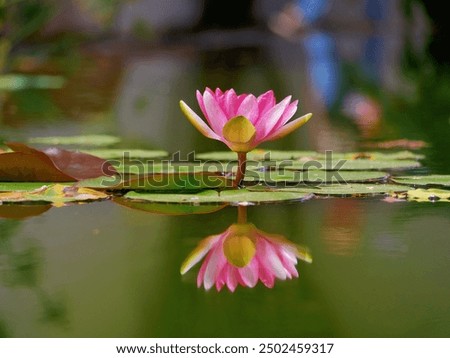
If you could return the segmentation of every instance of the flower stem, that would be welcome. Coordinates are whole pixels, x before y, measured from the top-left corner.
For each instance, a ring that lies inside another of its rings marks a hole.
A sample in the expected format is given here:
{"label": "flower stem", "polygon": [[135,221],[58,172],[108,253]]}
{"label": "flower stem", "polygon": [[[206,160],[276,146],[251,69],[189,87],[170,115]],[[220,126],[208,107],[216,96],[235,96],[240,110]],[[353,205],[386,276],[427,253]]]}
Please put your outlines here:
{"label": "flower stem", "polygon": [[245,206],[238,206],[238,221],[237,219],[238,224],[246,224],[247,222],[247,207]]}
{"label": "flower stem", "polygon": [[238,187],[241,185],[245,175],[246,167],[246,159],[247,153],[243,152],[238,152],[238,166],[235,180],[234,185],[234,187]]}

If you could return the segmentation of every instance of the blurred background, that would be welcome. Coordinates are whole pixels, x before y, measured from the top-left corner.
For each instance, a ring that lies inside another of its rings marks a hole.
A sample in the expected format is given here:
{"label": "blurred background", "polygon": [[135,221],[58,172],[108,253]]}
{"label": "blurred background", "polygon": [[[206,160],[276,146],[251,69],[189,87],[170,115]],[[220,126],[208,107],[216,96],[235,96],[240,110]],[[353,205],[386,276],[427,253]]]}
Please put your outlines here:
{"label": "blurred background", "polygon": [[222,3],[210,0],[40,0],[1,0],[0,5],[0,135],[3,139],[18,136],[61,135],[107,133],[118,135],[138,146],[178,151],[225,149],[222,144],[204,140],[179,113],[178,102],[182,98],[196,110],[195,90],[207,87],[234,88],[240,92],[257,94],[272,88],[280,99],[290,94],[300,100],[299,113],[314,112],[314,119],[304,129],[270,146],[278,148],[351,150],[370,147],[391,148],[420,148],[427,145],[429,159],[436,170],[449,169],[446,154],[449,124],[450,75],[448,69],[449,55],[447,50],[448,24],[443,15],[442,2],[410,0],[298,0],[294,1],[232,0]]}

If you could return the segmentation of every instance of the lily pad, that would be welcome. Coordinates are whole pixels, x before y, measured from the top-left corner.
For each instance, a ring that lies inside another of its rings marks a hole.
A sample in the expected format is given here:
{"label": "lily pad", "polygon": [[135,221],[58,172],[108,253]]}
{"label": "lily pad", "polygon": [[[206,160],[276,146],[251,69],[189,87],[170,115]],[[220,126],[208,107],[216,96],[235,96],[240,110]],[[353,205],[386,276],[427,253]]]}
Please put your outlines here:
{"label": "lily pad", "polygon": [[18,192],[23,191],[30,191],[38,189],[44,186],[46,186],[50,185],[49,183],[39,182],[0,182],[0,192],[5,192],[14,191]]}
{"label": "lily pad", "polygon": [[309,170],[314,169],[319,170],[345,170],[349,171],[372,170],[402,170],[416,168],[421,166],[420,162],[409,160],[380,160],[358,159],[354,160],[342,159],[337,159],[332,161],[318,160],[314,160],[282,163],[284,168],[294,170]]}
{"label": "lily pad", "polygon": [[80,181],[75,184],[77,187],[81,187],[95,189],[101,189],[105,190],[108,189],[112,189],[123,183],[124,179],[122,175],[117,175],[113,176],[103,176],[95,178],[82,180]]}
{"label": "lily pad", "polygon": [[[425,158],[420,154],[408,151],[388,152],[352,152],[346,153],[334,152],[328,153],[324,152],[304,151],[292,150],[294,151],[287,151],[263,149],[255,149],[247,154],[247,159],[256,161],[273,160],[302,160],[300,159],[319,160],[325,159],[330,155],[333,160],[345,159],[350,160],[358,160],[363,159],[383,161],[398,160],[417,160]],[[236,160],[237,156],[235,153],[228,151],[216,151],[197,154],[195,158],[204,160],[227,161],[232,161]]]}
{"label": "lily pad", "polygon": [[122,159],[126,161],[132,159],[153,159],[166,157],[170,154],[168,152],[160,150],[152,150],[130,149],[94,149],[83,151],[86,153],[105,159]]}
{"label": "lily pad", "polygon": [[[247,154],[247,160],[261,161],[271,159],[269,160],[274,160],[295,159],[307,157],[307,158],[314,157],[314,158],[319,154],[313,151],[284,151],[274,150],[256,149]],[[203,160],[226,161],[233,161],[238,159],[236,153],[229,151],[217,151],[215,152],[209,152],[197,154],[195,158]]]}
{"label": "lily pad", "polygon": [[340,153],[332,152],[332,159],[338,159],[359,160],[364,159],[381,161],[400,160],[419,160],[424,158],[425,156],[421,154],[409,151],[405,151],[391,152],[373,152],[375,151],[359,152]]}
{"label": "lily pad", "polygon": [[388,174],[383,172],[369,171],[324,171],[320,170],[298,171],[292,171],[288,170],[280,171],[274,170],[272,171],[247,171],[244,181],[247,182],[264,182],[268,184],[281,182],[292,183],[309,183],[320,184],[331,183],[368,182],[379,181],[387,178]]}
{"label": "lily pad", "polygon": [[248,188],[252,191],[270,190],[274,191],[295,192],[303,193],[308,192],[318,195],[333,196],[361,196],[382,194],[399,193],[406,192],[412,188],[406,186],[374,183],[375,184],[338,184],[314,186],[307,186],[284,188],[268,188],[264,186],[257,186]]}
{"label": "lily pad", "polygon": [[58,148],[49,148],[42,150],[38,150],[21,143],[6,143],[14,152],[0,153],[0,180],[4,181],[29,182],[70,182],[83,179],[116,174],[115,170],[106,160],[84,153],[70,151]]}
{"label": "lily pad", "polygon": [[125,174],[114,176],[105,176],[81,181],[76,184],[79,187],[84,187],[97,189],[120,190],[124,189],[129,190],[164,191],[189,191],[210,188],[208,189],[217,188],[232,187],[233,185],[231,178],[224,176],[220,173],[210,172],[182,172],[160,173],[153,173],[141,175]]}
{"label": "lily pad", "polygon": [[30,138],[27,143],[37,144],[50,145],[66,145],[89,146],[109,146],[120,142],[122,140],[117,137],[109,135],[101,135],[91,135],[69,136],[38,137]]}
{"label": "lily pad", "polygon": [[392,177],[392,181],[396,183],[409,185],[422,186],[443,186],[450,187],[450,175],[429,175],[427,176],[412,176]]}
{"label": "lily pad", "polygon": [[171,191],[178,190],[186,190],[188,191],[209,188],[215,188],[232,187],[232,180],[224,176],[220,173],[206,172],[181,172],[177,173],[160,173],[137,176],[132,176],[115,186],[114,189],[155,190]]}
{"label": "lily pad", "polygon": [[189,194],[170,194],[152,193],[130,192],[125,195],[125,198],[145,201],[167,203],[188,203],[192,204],[213,203],[236,203],[240,204],[288,201],[301,200],[306,200],[310,198],[312,194],[308,193],[282,192],[253,192],[246,189],[233,189],[219,192],[214,190],[205,190],[200,192]]}
{"label": "lily pad", "polygon": [[109,196],[102,192],[87,188],[80,188],[73,186],[67,186],[59,184],[55,184],[50,186],[45,186],[37,190],[22,192],[8,192],[0,193],[0,203],[40,202],[46,202],[51,203],[55,206],[64,206],[65,203],[72,202],[89,201],[105,199]]}
{"label": "lily pad", "polygon": [[179,216],[178,215],[206,214],[218,211],[222,209],[228,205],[226,204],[206,204],[202,205],[182,204],[175,204],[155,202],[145,202],[133,200],[129,200],[121,198],[114,198],[114,202],[131,209],[143,211],[158,214]]}
{"label": "lily pad", "polygon": [[436,189],[414,189],[416,190],[411,190],[407,192],[407,199],[411,201],[426,202],[433,202],[437,201],[442,202],[440,201],[450,202],[450,190]]}

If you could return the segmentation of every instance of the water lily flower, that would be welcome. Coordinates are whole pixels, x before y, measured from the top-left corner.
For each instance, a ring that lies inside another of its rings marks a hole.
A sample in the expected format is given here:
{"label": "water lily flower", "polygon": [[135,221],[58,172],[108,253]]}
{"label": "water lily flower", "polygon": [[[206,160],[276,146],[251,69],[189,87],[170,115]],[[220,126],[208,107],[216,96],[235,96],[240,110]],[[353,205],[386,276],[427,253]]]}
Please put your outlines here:
{"label": "water lily flower", "polygon": [[301,247],[287,240],[279,235],[269,234],[258,229],[251,223],[239,223],[231,225],[226,231],[217,235],[210,236],[201,241],[197,247],[188,257],[182,265],[180,272],[184,274],[204,258],[203,262],[197,277],[197,286],[208,290],[214,285],[219,292],[225,285],[233,293],[238,285],[249,287],[254,287],[260,280],[267,288],[273,288],[276,279],[284,280],[299,277],[295,266],[299,259],[308,262],[313,262],[307,249]]}
{"label": "water lily flower", "polygon": [[277,103],[272,89],[256,97],[252,94],[236,94],[233,88],[224,92],[218,88],[214,91],[206,87],[203,94],[196,92],[198,103],[208,124],[203,121],[184,101],[180,101],[181,110],[191,123],[205,136],[223,142],[233,151],[238,153],[239,164],[235,183],[236,187],[242,182],[245,172],[246,153],[252,150],[262,142],[275,140],[285,136],[306,123],[312,117],[311,112],[289,122],[296,112],[298,100],[291,102],[291,95]]}
{"label": "water lily flower", "polygon": [[291,96],[287,97],[277,104],[274,93],[270,90],[256,97],[252,94],[236,94],[233,88],[224,92],[218,88],[214,91],[206,88],[203,94],[196,92],[198,102],[201,110],[207,121],[208,125],[183,101],[180,101],[181,110],[192,124],[203,134],[207,137],[224,142],[232,151],[247,153],[263,142],[278,139],[290,133],[304,124],[312,117],[311,113],[302,116],[290,122],[289,121],[297,111],[298,100],[291,102]]}

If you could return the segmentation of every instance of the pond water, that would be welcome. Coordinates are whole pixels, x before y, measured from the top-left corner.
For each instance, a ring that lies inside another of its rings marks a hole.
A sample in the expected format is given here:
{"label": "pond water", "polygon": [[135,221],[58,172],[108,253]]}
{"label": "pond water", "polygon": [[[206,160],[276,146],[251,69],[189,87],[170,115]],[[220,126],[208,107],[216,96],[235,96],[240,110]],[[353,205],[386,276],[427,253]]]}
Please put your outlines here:
{"label": "pond water", "polygon": [[[238,221],[238,207],[229,206],[201,215],[164,215],[131,209],[110,201],[62,207],[40,207],[41,214],[22,219],[0,218],[0,337],[424,337],[448,336],[450,329],[450,236],[450,208],[448,203],[384,202],[382,197],[365,198],[326,198],[286,204],[267,204],[247,207],[247,221],[263,232],[278,235],[309,250],[313,262],[299,261],[296,267],[300,277],[276,281],[273,288],[267,288],[260,282],[253,288],[238,286],[235,291],[197,288],[198,263],[184,275],[179,274],[182,263],[204,238],[221,233]],[[62,90],[20,90],[3,97],[2,139],[19,139],[43,135],[112,134],[121,136],[129,147],[164,149],[173,152],[224,150],[224,146],[200,136],[181,115],[177,104],[181,98],[194,106],[195,90],[209,87],[235,88],[241,92],[261,93],[272,87],[280,98],[290,94],[300,99],[300,113],[313,112],[315,117],[303,128],[285,139],[265,147],[278,149],[327,150],[341,151],[363,150],[373,143],[407,138],[428,143],[422,152],[427,156],[419,173],[449,173],[448,151],[449,76],[428,67],[426,80],[421,69],[408,67],[408,76],[404,75],[402,57],[365,58],[364,54],[380,47],[378,40],[312,34],[293,41],[274,40],[273,36],[252,34],[221,39],[225,44],[238,38],[227,50],[213,48],[207,36],[203,40],[187,39],[165,50],[144,48],[125,55],[108,53],[101,45],[75,52],[69,57],[52,64],[69,80]],[[41,64],[30,64],[25,55],[22,66],[31,66],[33,71],[46,72]],[[360,101],[367,112],[352,112],[351,101]],[[238,43],[249,36],[260,45],[250,47]],[[12,209],[3,207],[1,216],[11,216]],[[342,46],[341,52],[333,50],[335,46]]]}

